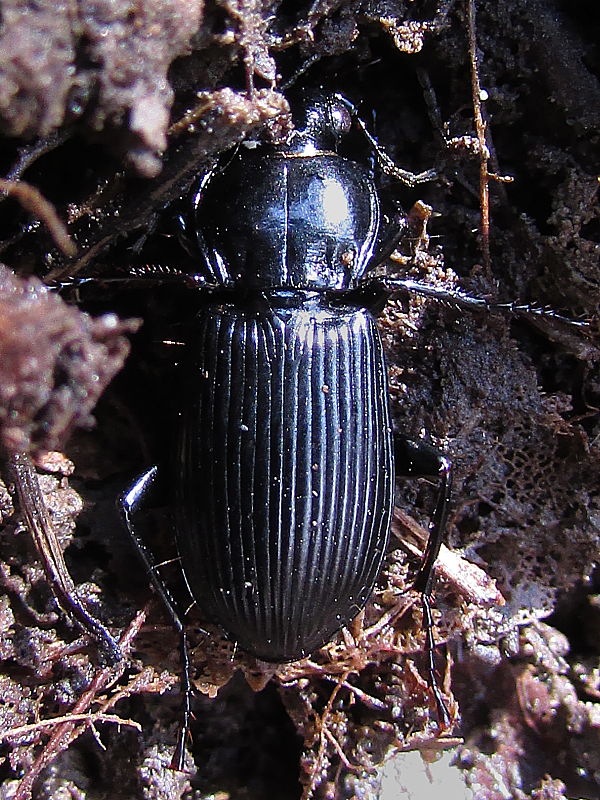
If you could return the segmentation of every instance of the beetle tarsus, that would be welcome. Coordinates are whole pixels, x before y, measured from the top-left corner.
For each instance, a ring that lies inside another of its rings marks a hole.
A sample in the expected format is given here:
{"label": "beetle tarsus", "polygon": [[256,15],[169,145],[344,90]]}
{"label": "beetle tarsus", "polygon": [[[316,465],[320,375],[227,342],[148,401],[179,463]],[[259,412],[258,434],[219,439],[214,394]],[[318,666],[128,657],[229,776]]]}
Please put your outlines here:
{"label": "beetle tarsus", "polygon": [[181,683],[182,705],[181,718],[176,747],[171,761],[170,768],[176,771],[184,771],[184,765],[187,741],[190,729],[191,711],[192,686],[190,677],[191,669],[187,639],[183,626],[180,632],[180,649],[182,670],[181,675]]}
{"label": "beetle tarsus", "polygon": [[421,598],[423,617],[423,624],[425,628],[426,634],[427,674],[429,686],[433,694],[436,705],[438,717],[438,723],[440,730],[444,731],[450,728],[451,724],[449,712],[437,679],[436,672],[434,655],[436,646],[433,630],[433,619],[431,609],[431,600],[428,594],[422,593]]}

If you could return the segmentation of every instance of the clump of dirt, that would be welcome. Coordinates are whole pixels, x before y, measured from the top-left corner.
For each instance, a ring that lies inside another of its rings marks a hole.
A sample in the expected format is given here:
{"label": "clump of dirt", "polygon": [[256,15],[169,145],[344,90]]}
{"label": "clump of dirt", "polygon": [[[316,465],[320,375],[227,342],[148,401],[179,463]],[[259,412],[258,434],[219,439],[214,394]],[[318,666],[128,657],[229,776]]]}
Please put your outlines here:
{"label": "clump of dirt", "polygon": [[89,426],[92,422],[91,411],[112,378],[122,367],[129,352],[129,345],[125,334],[135,332],[140,324],[135,321],[122,322],[113,313],[94,319],[67,304],[37,279],[19,280],[4,266],[0,264],[0,444],[8,452],[36,450],[53,451],[63,444],[75,427]]}

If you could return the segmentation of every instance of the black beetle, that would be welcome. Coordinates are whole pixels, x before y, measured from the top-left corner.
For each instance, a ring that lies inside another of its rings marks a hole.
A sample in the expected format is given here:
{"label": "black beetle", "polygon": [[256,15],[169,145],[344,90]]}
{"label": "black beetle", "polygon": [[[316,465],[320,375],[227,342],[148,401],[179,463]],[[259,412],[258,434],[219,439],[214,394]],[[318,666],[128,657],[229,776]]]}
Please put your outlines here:
{"label": "black beetle", "polygon": [[245,650],[267,661],[293,661],[319,648],[358,613],[370,595],[385,550],[392,506],[394,474],[386,373],[380,339],[370,312],[347,297],[374,258],[380,227],[378,197],[370,175],[359,165],[335,155],[336,142],[351,124],[347,109],[325,97],[314,97],[295,111],[295,134],[283,147],[240,150],[224,171],[202,186],[195,208],[199,241],[206,258],[206,281],[232,287],[230,296],[204,308],[199,315],[196,341],[191,345],[190,376],[179,440],[180,479],[176,502],[178,545],[192,591],[203,609]]}
{"label": "black beetle", "polygon": [[[202,263],[193,281],[210,296],[201,306],[188,345],[174,475],[174,501],[178,547],[187,584],[203,613],[244,650],[267,662],[298,660],[319,648],[356,616],[371,594],[386,549],[394,492],[394,457],[386,371],[381,341],[370,309],[380,310],[390,291],[381,281],[361,287],[364,275],[388,254],[405,222],[398,218],[383,225],[377,189],[370,170],[335,153],[339,139],[351,129],[353,109],[341,96],[319,92],[302,95],[292,107],[294,132],[284,144],[239,149],[227,165],[202,180],[195,197],[192,228]],[[430,547],[418,584],[429,594],[431,569],[439,548],[450,484],[450,463],[425,444],[398,440],[402,474],[442,474],[443,484]],[[154,467],[138,479],[123,500],[125,518],[135,539],[134,515],[157,471]]]}
{"label": "black beetle", "polygon": [[[370,596],[386,549],[394,491],[394,476],[435,476],[441,479],[426,554],[414,586],[423,593],[427,619],[434,564],[440,547],[450,495],[451,465],[447,458],[424,442],[392,435],[384,354],[374,318],[394,291],[417,293],[466,310],[499,310],[527,317],[542,315],[564,320],[550,309],[511,303],[498,303],[406,279],[368,276],[390,253],[406,225],[403,215],[385,217],[371,170],[336,153],[338,143],[356,121],[369,141],[382,168],[409,184],[431,179],[431,172],[412,175],[396,168],[380,150],[349,102],[340,95],[318,91],[299,93],[291,104],[294,131],[283,144],[242,145],[228,162],[200,180],[186,227],[199,261],[196,274],[169,276],[185,280],[199,290],[200,308],[188,338],[176,455],[171,475],[178,547],[187,584],[203,613],[245,651],[265,661],[291,661],[312,653],[355,617]],[[133,520],[159,470],[155,466],[138,478],[123,499],[123,511],[130,531],[148,561]],[[172,603],[156,579],[166,603]]]}
{"label": "black beetle", "polygon": [[[345,98],[319,91],[300,95],[292,106],[294,131],[284,144],[240,147],[227,163],[199,181],[186,233],[200,262],[192,275],[171,272],[167,278],[191,285],[198,293],[198,315],[188,334],[176,451],[170,474],[178,547],[185,579],[203,614],[245,651],[267,662],[293,661],[314,652],[357,615],[371,594],[387,545],[394,490],[394,475],[439,477],[439,487],[425,558],[413,586],[422,593],[429,652],[429,675],[442,724],[448,722],[443,701],[434,681],[430,604],[434,564],[441,546],[451,489],[450,461],[424,442],[392,435],[384,355],[374,318],[393,292],[413,292],[467,310],[500,310],[526,317],[541,315],[563,320],[549,309],[498,303],[406,279],[368,276],[390,254],[406,224],[401,214],[389,219],[383,214],[372,171],[337,154],[336,146],[355,120],[369,140],[383,169],[410,183],[431,178],[431,172],[414,176],[391,166]],[[181,766],[189,711],[190,679],[184,626],[168,591],[158,577],[137,528],[136,514],[147,502],[150,488],[165,471],[154,466],[137,479],[122,499],[122,511],[129,530],[180,633],[184,666],[184,725],[173,765]]]}

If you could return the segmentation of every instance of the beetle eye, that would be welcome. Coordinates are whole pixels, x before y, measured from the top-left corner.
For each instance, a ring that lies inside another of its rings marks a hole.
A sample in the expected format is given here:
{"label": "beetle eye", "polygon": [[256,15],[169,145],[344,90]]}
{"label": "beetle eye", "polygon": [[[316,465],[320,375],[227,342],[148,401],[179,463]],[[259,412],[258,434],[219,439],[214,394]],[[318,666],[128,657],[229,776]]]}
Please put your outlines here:
{"label": "beetle eye", "polygon": [[338,138],[346,134],[350,131],[352,124],[352,119],[348,110],[342,104],[334,104],[331,109],[331,126],[333,131]]}

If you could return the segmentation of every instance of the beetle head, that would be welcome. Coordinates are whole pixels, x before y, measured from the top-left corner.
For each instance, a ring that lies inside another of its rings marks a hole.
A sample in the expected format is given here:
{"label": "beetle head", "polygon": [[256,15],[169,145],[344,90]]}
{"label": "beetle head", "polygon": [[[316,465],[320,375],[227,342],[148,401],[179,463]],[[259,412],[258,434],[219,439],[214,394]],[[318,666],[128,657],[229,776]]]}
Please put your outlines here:
{"label": "beetle head", "polygon": [[310,148],[319,151],[327,150],[336,151],[339,140],[348,133],[352,126],[352,118],[349,109],[336,94],[320,88],[309,90],[298,90],[289,94],[289,99],[294,130],[287,145],[287,149],[298,152],[303,152]]}

